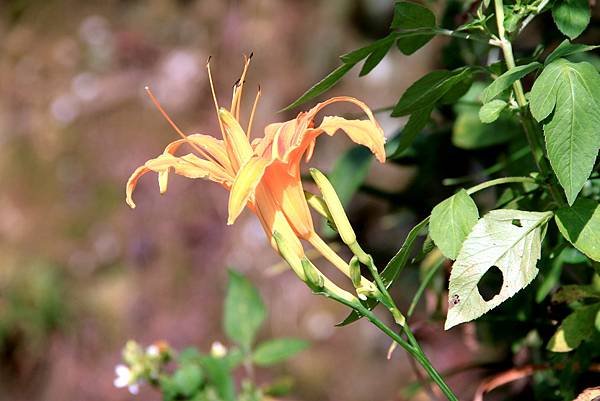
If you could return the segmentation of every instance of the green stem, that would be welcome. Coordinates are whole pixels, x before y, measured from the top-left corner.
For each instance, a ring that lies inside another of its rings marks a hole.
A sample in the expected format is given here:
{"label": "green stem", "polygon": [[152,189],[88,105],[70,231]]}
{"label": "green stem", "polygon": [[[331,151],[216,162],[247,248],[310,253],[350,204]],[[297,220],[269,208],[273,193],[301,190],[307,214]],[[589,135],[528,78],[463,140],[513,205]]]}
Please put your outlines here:
{"label": "green stem", "polygon": [[[513,89],[517,103],[520,108],[520,117],[528,143],[531,149],[538,170],[546,177],[552,177],[552,171],[545,157],[540,138],[539,128],[533,119],[527,107],[527,102],[522,85],[520,80],[516,80],[513,84]],[[495,12],[497,26],[499,38],[498,43],[502,50],[508,71],[516,66],[511,43],[505,36],[504,19],[503,0],[494,0]],[[564,201],[559,191],[550,183],[548,183],[548,188],[551,195],[559,206],[564,205]]]}
{"label": "green stem", "polygon": [[501,178],[495,179],[484,182],[472,187],[468,188],[466,191],[469,195],[473,195],[475,193],[493,186],[510,183],[531,183],[535,184],[536,180],[530,177],[503,177]]}

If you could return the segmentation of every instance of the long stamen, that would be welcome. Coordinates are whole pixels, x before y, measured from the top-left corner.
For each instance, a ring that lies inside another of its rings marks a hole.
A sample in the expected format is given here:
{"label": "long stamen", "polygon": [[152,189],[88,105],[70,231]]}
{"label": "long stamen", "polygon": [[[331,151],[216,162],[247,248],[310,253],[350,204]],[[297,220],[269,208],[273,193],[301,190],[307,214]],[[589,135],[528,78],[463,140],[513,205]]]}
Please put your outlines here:
{"label": "long stamen", "polygon": [[244,66],[242,74],[238,82],[237,88],[236,88],[234,97],[232,100],[232,104],[231,111],[232,113],[239,122],[240,114],[241,101],[243,90],[243,85],[244,85],[247,72],[253,53],[248,56],[244,56]]}
{"label": "long stamen", "polygon": [[217,115],[217,117],[222,136],[225,141],[227,141],[225,132],[222,121],[219,117],[219,107],[217,99],[211,72],[210,63],[211,57],[209,57],[207,61],[206,66],[208,74],[210,86],[214,104]]}
{"label": "long stamen", "polygon": [[211,155],[198,146],[185,135],[168,115],[162,107],[148,86],[144,89],[151,100],[164,117],[174,129],[191,147],[208,160],[217,164],[217,165],[221,165]]}
{"label": "long stamen", "polygon": [[261,94],[261,88],[259,84],[257,93],[254,101],[249,120],[248,125],[248,127],[246,131],[248,139],[249,138],[250,138],[253,121],[257,104]]}

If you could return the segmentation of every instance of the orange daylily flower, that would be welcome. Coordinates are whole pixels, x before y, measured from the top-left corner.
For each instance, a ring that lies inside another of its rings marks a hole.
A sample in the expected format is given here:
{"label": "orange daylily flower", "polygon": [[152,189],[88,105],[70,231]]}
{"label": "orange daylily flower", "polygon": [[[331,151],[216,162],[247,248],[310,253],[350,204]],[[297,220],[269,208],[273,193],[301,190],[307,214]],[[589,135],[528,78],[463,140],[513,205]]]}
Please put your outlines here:
{"label": "orange daylily flower", "polygon": [[[169,144],[162,154],[136,169],[128,181],[126,191],[126,202],[134,209],[132,194],[140,177],[150,171],[157,172],[161,194],[166,191],[169,172],[191,178],[204,178],[218,183],[230,191],[228,224],[233,224],[245,207],[251,209],[258,217],[273,246],[278,249],[272,236],[275,231],[279,232],[298,255],[304,255],[299,239],[307,240],[314,244],[315,232],[302,185],[300,173],[300,163],[303,157],[308,161],[312,155],[317,137],[323,133],[331,136],[340,130],[344,131],[354,142],[368,147],[380,162],[385,162],[384,139],[383,132],[369,108],[359,100],[349,97],[335,97],[318,104],[307,112],[302,112],[294,119],[286,122],[270,124],[265,129],[265,136],[250,141],[250,134],[253,117],[260,94],[260,87],[250,115],[247,131],[240,125],[240,107],[244,82],[250,59],[246,58],[241,78],[235,86],[230,110],[218,106],[209,65],[207,65],[214,102],[223,139],[201,134],[185,135],[170,119],[149,91],[150,96],[161,112],[182,138]],[[368,118],[364,120],[350,120],[336,116],[325,116],[319,125],[315,127],[315,117],[324,107],[337,102],[349,102],[361,108]],[[189,144],[196,152],[177,157],[176,152],[182,144]]]}

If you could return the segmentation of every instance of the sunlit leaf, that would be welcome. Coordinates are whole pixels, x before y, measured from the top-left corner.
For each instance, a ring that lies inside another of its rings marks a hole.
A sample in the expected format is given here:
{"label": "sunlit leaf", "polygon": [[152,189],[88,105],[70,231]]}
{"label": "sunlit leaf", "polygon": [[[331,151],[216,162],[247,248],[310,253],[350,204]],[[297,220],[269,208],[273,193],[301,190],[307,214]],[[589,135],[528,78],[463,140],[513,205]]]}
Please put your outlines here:
{"label": "sunlit leaf", "polygon": [[433,208],[430,220],[429,231],[432,239],[438,247],[447,258],[454,260],[457,256],[462,245],[467,236],[477,222],[479,215],[477,207],[464,188],[452,196],[443,201]]}
{"label": "sunlit leaf", "polygon": [[600,147],[600,76],[593,65],[586,62],[572,63],[565,59],[558,59],[545,67],[542,73],[535,82],[531,91],[530,106],[532,114],[537,121],[541,122],[550,117],[544,124],[545,141],[549,160],[567,197],[569,204],[573,204],[579,192],[590,175]]}
{"label": "sunlit leaf", "polygon": [[[475,319],[499,305],[525,287],[534,279],[538,272],[536,265],[541,253],[541,242],[545,225],[552,216],[552,212],[535,212],[504,209],[490,211],[477,222],[465,240],[451,271],[449,287],[449,309],[444,329],[449,329],[455,325]],[[480,293],[477,286],[484,274],[494,266],[499,269],[503,277],[503,283],[498,293],[486,302]]]}
{"label": "sunlit leaf", "polygon": [[484,104],[480,109],[478,114],[481,122],[488,124],[493,122],[497,120],[502,112],[507,106],[507,102],[499,99],[496,99]]}

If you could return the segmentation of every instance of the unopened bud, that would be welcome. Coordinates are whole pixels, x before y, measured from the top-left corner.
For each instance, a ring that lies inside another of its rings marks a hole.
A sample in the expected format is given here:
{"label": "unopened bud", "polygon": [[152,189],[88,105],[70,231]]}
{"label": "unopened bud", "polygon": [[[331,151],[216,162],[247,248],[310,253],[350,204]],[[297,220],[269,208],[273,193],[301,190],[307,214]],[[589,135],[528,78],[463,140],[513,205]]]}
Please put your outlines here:
{"label": "unopened bud", "polygon": [[323,195],[323,199],[328,209],[332,219],[343,242],[348,245],[356,243],[356,236],[346,214],[339,198],[332,185],[324,174],[319,171],[319,170],[312,168],[310,172],[313,179]]}
{"label": "unopened bud", "polygon": [[292,269],[296,274],[302,281],[306,281],[306,277],[302,263],[300,259],[296,253],[291,250],[287,244],[287,241],[283,237],[278,231],[273,231],[273,239],[275,240],[280,256],[289,264]]}
{"label": "unopened bud", "polygon": [[212,357],[217,358],[222,358],[226,355],[228,351],[226,347],[220,342],[216,341],[212,343],[210,352]]}
{"label": "unopened bud", "polygon": [[304,272],[306,278],[306,282],[313,291],[321,291],[324,287],[324,280],[323,276],[319,273],[317,269],[307,258],[302,258],[301,262]]}
{"label": "unopened bud", "polygon": [[362,280],[360,263],[357,257],[355,256],[350,260],[349,267],[350,277],[355,288],[359,288],[361,285],[361,280]]}

